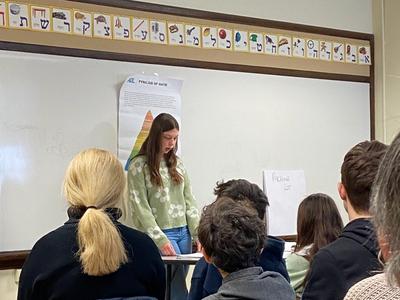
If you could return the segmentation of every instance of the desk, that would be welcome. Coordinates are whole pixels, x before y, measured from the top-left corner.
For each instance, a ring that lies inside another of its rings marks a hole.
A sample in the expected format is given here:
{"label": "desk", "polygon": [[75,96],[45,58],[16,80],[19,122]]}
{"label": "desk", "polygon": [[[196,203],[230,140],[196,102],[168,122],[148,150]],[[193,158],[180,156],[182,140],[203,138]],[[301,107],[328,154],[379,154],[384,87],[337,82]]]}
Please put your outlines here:
{"label": "desk", "polygon": [[195,265],[200,258],[200,256],[162,256],[162,259],[166,266],[166,300],[170,300],[171,298],[171,287],[172,267],[174,265]]}

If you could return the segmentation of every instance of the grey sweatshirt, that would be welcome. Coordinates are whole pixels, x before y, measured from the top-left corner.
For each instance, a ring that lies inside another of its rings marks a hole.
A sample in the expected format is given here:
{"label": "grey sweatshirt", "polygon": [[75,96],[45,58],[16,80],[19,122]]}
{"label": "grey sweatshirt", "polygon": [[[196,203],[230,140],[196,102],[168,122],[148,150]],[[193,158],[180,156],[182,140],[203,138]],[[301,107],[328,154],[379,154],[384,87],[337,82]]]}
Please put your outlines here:
{"label": "grey sweatshirt", "polygon": [[267,271],[265,273],[261,267],[250,267],[230,274],[224,278],[222,284],[217,293],[204,298],[203,300],[214,300],[227,299],[231,300],[238,299],[264,300],[268,299],[279,300],[295,300],[295,295],[293,289],[285,279],[279,273]]}

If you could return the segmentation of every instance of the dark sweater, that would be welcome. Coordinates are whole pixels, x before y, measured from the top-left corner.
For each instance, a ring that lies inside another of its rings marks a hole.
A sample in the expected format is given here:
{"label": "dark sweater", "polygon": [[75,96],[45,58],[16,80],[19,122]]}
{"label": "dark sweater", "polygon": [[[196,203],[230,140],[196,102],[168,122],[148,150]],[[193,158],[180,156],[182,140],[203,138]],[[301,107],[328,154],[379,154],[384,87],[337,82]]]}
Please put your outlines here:
{"label": "dark sweater", "polygon": [[64,225],[41,238],[34,246],[23,267],[20,279],[18,294],[18,300],[43,300],[48,299],[81,300],[89,300],[118,297],[143,296],[151,296],[164,300],[165,288],[165,269],[158,250],[153,241],[145,234],[125,226],[117,222],[117,226],[121,233],[127,251],[129,262],[121,266],[116,272],[103,276],[90,276],[82,273],[80,264],[76,255],[78,248],[76,236],[77,224],[77,219],[70,219]]}
{"label": "dark sweater", "polygon": [[230,300],[237,299],[260,300],[270,299],[277,300],[295,300],[295,295],[293,290],[289,283],[279,274],[275,272],[263,272],[262,267],[251,267],[231,273],[223,279],[223,282],[217,293],[204,298],[204,300],[221,300],[225,299]]}
{"label": "dark sweater", "polygon": [[[191,281],[191,286],[188,298],[188,300],[199,300],[209,295],[216,293],[222,284],[222,277],[217,268],[213,265],[209,264],[202,257],[195,267]],[[283,258],[284,245],[284,241],[269,235],[259,260],[259,264],[264,271],[273,271],[279,273],[289,282],[289,278]]]}
{"label": "dark sweater", "polygon": [[381,269],[377,256],[378,251],[376,237],[371,223],[369,219],[355,219],[346,226],[338,239],[322,249],[315,255],[311,265],[310,275],[305,287],[302,299],[319,299],[330,300],[343,299],[349,288],[356,283],[361,280],[375,274],[374,271]]}

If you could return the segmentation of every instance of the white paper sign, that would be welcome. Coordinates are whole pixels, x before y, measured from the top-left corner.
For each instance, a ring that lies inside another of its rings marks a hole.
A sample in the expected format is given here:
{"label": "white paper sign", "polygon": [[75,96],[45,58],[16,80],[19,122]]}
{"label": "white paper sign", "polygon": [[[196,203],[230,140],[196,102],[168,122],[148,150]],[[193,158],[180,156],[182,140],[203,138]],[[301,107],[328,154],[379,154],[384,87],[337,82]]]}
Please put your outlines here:
{"label": "white paper sign", "polygon": [[268,209],[268,229],[270,235],[289,235],[296,234],[297,214],[298,204],[304,199],[306,191],[305,176],[303,170],[265,170],[263,173],[263,185],[264,191],[268,197],[270,205]]}

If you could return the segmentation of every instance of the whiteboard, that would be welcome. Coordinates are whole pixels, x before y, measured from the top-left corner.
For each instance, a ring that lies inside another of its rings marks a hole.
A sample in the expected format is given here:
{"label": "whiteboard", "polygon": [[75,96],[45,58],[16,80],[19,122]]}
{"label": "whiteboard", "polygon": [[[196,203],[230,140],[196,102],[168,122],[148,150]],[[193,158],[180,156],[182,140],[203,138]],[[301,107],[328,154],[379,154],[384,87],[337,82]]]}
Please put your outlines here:
{"label": "whiteboard", "polygon": [[344,211],[337,196],[336,187],[339,178],[341,162],[346,151],[357,142],[370,138],[369,84],[365,83],[346,82],[165,66],[23,53],[0,50],[0,251],[30,249],[39,237],[62,224],[66,219],[66,203],[61,194],[63,176],[68,163],[77,152],[88,147],[100,147],[117,153],[117,105],[119,88],[128,75],[137,73],[154,74],[183,80],[181,144],[182,157],[190,176],[194,193],[200,207],[213,201],[212,190],[219,179],[245,178],[262,186],[262,170],[269,169],[280,170],[305,170],[307,193],[324,192],[335,198],[343,215]]}

